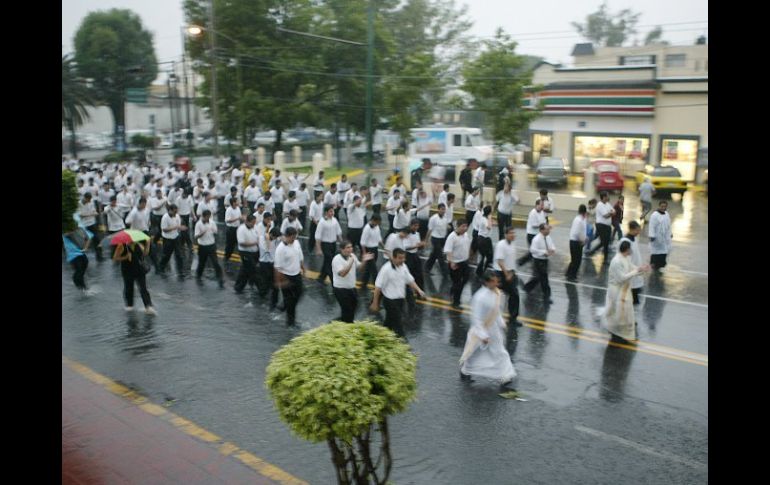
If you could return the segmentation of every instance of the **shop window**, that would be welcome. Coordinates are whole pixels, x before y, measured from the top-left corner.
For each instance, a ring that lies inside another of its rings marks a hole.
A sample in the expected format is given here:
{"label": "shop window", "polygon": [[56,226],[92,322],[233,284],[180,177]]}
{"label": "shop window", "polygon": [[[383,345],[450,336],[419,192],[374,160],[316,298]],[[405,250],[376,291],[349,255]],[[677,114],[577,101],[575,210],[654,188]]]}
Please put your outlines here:
{"label": "shop window", "polygon": [[695,174],[695,166],[698,154],[698,141],[690,139],[670,138],[664,138],[662,141],[661,165],[667,165],[672,166],[678,169],[686,180],[694,180]]}
{"label": "shop window", "polygon": [[611,159],[619,162],[624,173],[634,171],[640,163],[644,164],[648,159],[649,145],[649,138],[617,136],[576,136],[574,144],[574,170],[580,172],[594,159]]}
{"label": "shop window", "polygon": [[536,164],[540,157],[545,156],[551,156],[552,136],[551,134],[544,134],[536,133],[532,135],[532,162]]}

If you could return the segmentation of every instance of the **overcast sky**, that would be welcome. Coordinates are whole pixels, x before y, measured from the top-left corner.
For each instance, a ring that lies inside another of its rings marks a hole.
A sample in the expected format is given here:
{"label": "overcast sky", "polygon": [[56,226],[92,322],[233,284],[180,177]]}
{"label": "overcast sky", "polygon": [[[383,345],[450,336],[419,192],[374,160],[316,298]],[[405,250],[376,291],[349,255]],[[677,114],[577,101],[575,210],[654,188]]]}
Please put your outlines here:
{"label": "overcast sky", "polygon": [[[502,27],[519,42],[518,53],[541,56],[552,62],[571,63],[570,53],[574,44],[582,40],[570,25],[572,21],[583,21],[587,15],[598,9],[602,0],[456,0],[458,4],[468,4],[468,16],[475,23],[469,33],[479,37],[492,37],[497,27]],[[83,18],[91,11],[115,8],[128,8],[139,14],[145,27],[154,34],[155,49],[159,61],[179,60],[182,48],[180,28],[183,24],[182,0],[62,0],[62,54],[72,52],[72,40]],[[615,13],[627,7],[642,14],[639,23],[639,40],[643,41],[646,33],[657,25],[662,25],[664,32],[663,39],[675,44],[691,45],[699,35],[708,35],[708,9],[707,0],[607,0],[610,12]]]}

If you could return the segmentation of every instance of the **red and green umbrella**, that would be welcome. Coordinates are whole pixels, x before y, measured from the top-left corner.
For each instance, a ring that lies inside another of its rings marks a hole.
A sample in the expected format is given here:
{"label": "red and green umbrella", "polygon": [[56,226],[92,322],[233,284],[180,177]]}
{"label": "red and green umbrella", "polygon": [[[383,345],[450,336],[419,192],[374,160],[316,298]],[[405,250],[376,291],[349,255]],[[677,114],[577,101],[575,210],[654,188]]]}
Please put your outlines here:
{"label": "red and green umbrella", "polygon": [[148,240],[150,239],[148,235],[141,231],[128,229],[119,232],[110,237],[110,245],[128,244]]}

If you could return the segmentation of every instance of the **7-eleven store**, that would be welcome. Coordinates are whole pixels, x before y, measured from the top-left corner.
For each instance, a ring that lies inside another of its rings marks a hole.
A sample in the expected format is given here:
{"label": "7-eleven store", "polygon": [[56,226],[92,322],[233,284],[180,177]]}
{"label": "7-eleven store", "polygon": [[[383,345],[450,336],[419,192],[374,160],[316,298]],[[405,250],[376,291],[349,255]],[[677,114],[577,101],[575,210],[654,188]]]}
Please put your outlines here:
{"label": "7-eleven store", "polygon": [[529,127],[529,140],[535,164],[541,155],[566,158],[573,173],[581,173],[591,160],[599,158],[611,158],[619,162],[625,175],[631,176],[646,164],[676,166],[686,180],[694,180],[699,150],[706,148],[708,143],[708,77],[657,78],[655,65],[561,68],[544,62],[534,71],[533,84],[545,86],[539,93],[526,95],[525,106],[542,105],[542,114]]}

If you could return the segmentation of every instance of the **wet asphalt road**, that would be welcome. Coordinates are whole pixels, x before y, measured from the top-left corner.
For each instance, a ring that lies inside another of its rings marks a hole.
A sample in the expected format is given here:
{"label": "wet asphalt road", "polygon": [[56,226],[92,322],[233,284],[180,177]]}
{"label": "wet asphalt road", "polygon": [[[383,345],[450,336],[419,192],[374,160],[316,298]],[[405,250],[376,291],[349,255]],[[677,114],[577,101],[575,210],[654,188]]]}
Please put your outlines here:
{"label": "wet asphalt road", "polygon": [[[557,211],[553,237],[560,251],[550,268],[554,304],[544,308],[538,290],[529,295],[520,290],[522,327],[509,331],[507,346],[519,375],[517,387],[527,402],[500,399],[497,385],[482,381],[466,383],[458,379],[457,366],[469,324],[468,315],[447,309],[442,303],[418,304],[406,326],[409,343],[418,355],[418,399],[406,412],[391,418],[392,448],[396,459],[391,479],[397,484],[489,483],[656,483],[699,484],[708,482],[708,327],[707,198],[691,193],[670,203],[675,239],[671,263],[662,276],[650,280],[637,316],[640,344],[636,350],[610,346],[593,313],[605,303],[606,271],[599,255],[583,262],[578,285],[565,284],[562,277],[569,259],[567,237],[572,213]],[[233,272],[225,290],[218,289],[211,273],[201,286],[191,279],[150,275],[148,282],[159,316],[123,313],[119,269],[108,262],[97,264],[92,256],[86,280],[97,294],[85,297],[72,286],[70,267],[62,264],[62,353],[127,386],[309,483],[335,483],[326,444],[311,444],[292,436],[275,411],[262,382],[270,355],[299,332],[322,324],[339,315],[330,287],[308,280],[298,310],[299,328],[286,328],[284,314],[273,312],[254,294],[236,295],[232,290]],[[430,296],[448,301],[449,280],[435,274],[426,286]],[[368,290],[361,295],[357,317],[365,318]],[[626,218],[634,217],[636,201],[627,199]],[[318,270],[322,258],[313,257],[309,267]],[[516,231],[519,245],[526,245],[522,229]],[[529,265],[519,272],[521,280],[528,280]],[[468,304],[472,285],[468,285],[463,301]]]}

